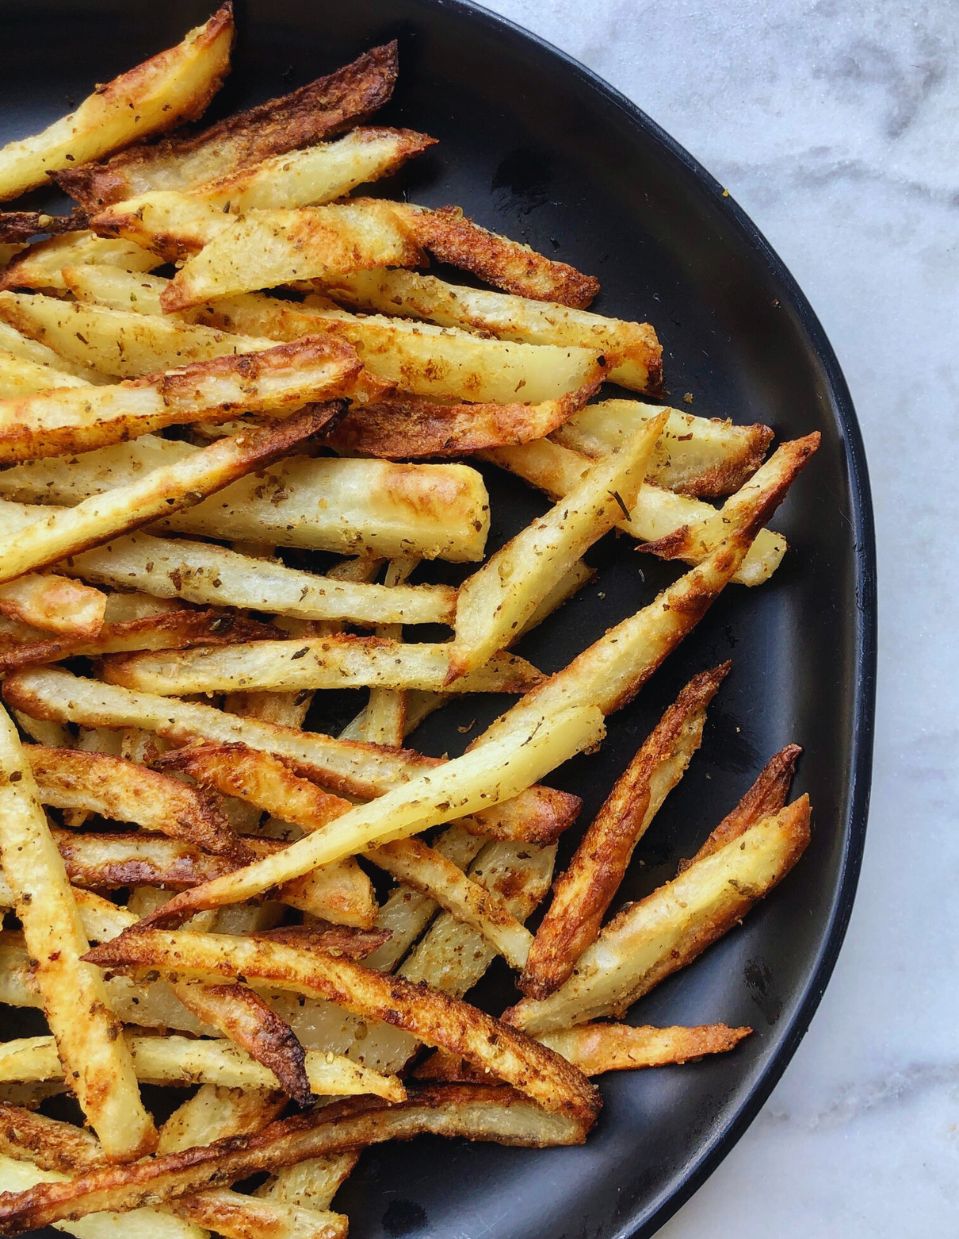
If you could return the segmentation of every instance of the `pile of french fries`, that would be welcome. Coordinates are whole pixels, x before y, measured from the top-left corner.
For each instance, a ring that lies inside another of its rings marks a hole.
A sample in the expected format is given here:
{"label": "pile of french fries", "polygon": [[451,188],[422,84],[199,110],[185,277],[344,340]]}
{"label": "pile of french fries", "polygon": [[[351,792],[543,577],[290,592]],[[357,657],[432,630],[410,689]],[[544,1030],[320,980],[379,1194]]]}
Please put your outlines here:
{"label": "pile of french fries", "polygon": [[[798,748],[777,753],[677,875],[637,903],[614,909],[635,849],[695,755],[729,663],[696,674],[649,734],[554,880],[557,839],[576,822],[580,800],[543,782],[567,760],[602,743],[607,718],[632,698],[731,582],[755,588],[774,575],[787,544],[765,525],[819,441],[815,434],[771,448],[772,431],[693,415],[661,404],[662,351],[653,327],[590,312],[595,279],[482,227],[461,213],[362,193],[435,143],[428,135],[367,123],[393,91],[398,51],[388,44],[286,96],[204,128],[174,129],[202,113],[228,71],[235,23],[228,3],[179,44],[95,90],[70,117],[0,150],[0,201],[54,180],[77,202],[71,215],[0,212],[0,675],[0,1004],[42,1012],[47,1032],[0,1043],[0,1235],[51,1225],[85,1237],[129,1236],[335,1239],[348,1231],[333,1199],[365,1146],[430,1133],[530,1147],[581,1144],[599,1115],[598,1073],[676,1063],[731,1050],[750,1030],[721,1026],[654,1028],[621,1022],[634,1002],[740,921],[792,868],[809,840],[809,800],[788,798]],[[672,584],[550,676],[512,647],[592,578],[583,555],[614,530],[625,548],[683,561]],[[428,757],[407,740],[426,716],[460,693],[512,693],[517,701],[453,760]],[[489,501],[478,461],[510,471],[544,494],[542,515],[488,554]],[[322,719],[322,689],[368,689],[364,708],[338,737],[304,727],[308,711]],[[498,955],[515,971],[521,998],[497,1017],[466,998]],[[463,564],[460,587],[414,582],[424,559]],[[162,1124],[140,1096],[142,1083],[181,1090]],[[474,277],[469,286],[422,272],[431,258]],[[323,573],[289,551],[329,553]],[[47,1114],[67,1094],[77,1122]],[[607,382],[640,398],[596,398]],[[252,1193],[231,1185],[262,1176]]]}

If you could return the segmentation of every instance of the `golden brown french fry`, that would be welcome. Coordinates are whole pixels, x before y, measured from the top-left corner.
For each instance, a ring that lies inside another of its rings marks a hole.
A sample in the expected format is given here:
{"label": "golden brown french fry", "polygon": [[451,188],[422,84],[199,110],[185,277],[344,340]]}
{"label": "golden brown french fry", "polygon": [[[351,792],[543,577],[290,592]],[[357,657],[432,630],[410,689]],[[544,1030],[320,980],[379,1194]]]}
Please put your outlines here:
{"label": "golden brown french fry", "polygon": [[432,209],[405,204],[395,204],[396,213],[420,245],[440,261],[462,268],[503,290],[533,299],[551,301],[578,308],[586,308],[600,290],[598,281],[568,265],[545,257],[527,246],[486,230],[466,217],[458,206]]}
{"label": "golden brown french fry", "polygon": [[[276,1090],[227,1089],[209,1085],[203,1086],[187,1101],[181,1104],[162,1125],[157,1150],[160,1155],[208,1144],[227,1137],[252,1134],[261,1130],[281,1114],[287,1100]],[[0,1149],[3,1141],[3,1112],[0,1110]]]}
{"label": "golden brown french fry", "polygon": [[4,822],[0,838],[0,865],[11,890],[30,956],[36,961],[35,978],[68,1081],[110,1158],[134,1157],[151,1149],[157,1138],[153,1124],[141,1102],[132,1063],[120,1026],[110,1009],[101,976],[81,959],[88,946],[62,863],[40,805],[36,785],[13,724],[5,712],[0,709],[0,813]]}
{"label": "golden brown french fry", "polygon": [[10,616],[36,628],[76,636],[91,636],[99,632],[104,622],[107,600],[102,592],[65,577],[50,573],[26,575],[0,586],[0,614]]}
{"label": "golden brown french fry", "polygon": [[537,1036],[610,1015],[621,1015],[630,1005],[670,974],[687,965],[733,926],[791,870],[809,842],[810,804],[805,795],[776,814],[759,819],[738,836],[696,862],[641,901],[629,905],[604,927],[595,943],[580,956],[574,974],[558,990],[542,1000],[524,999],[505,1014],[504,1019]]}
{"label": "golden brown french fry", "polygon": [[4,244],[28,241],[39,235],[56,235],[82,228],[84,220],[82,213],[63,215],[52,215],[45,212],[22,210],[0,211],[0,243]]}
{"label": "golden brown french fry", "polygon": [[339,277],[327,291],[337,300],[361,310],[405,316],[517,342],[592,348],[608,359],[610,381],[635,390],[656,392],[662,383],[662,349],[651,324],[621,321],[556,303],[537,301],[521,296],[447,283],[433,276],[407,271],[380,268]]}
{"label": "golden brown french fry", "polygon": [[36,782],[41,803],[61,809],[83,810],[113,821],[135,823],[145,829],[179,839],[214,855],[225,856],[241,863],[250,856],[228,825],[213,798],[177,779],[107,754],[35,745],[24,749]]}
{"label": "golden brown french fry", "polygon": [[[736,491],[760,465],[773,438],[772,429],[762,424],[736,425],[727,420],[710,419],[668,408],[668,421],[654,451],[647,474],[648,479],[661,487],[701,498],[718,498]],[[645,422],[663,412],[661,407],[630,400],[611,399],[589,405],[575,414],[554,433],[558,443],[591,457],[601,456],[634,435]]]}
{"label": "golden brown french fry", "polygon": [[578,958],[599,934],[601,923],[624,877],[634,851],[670,791],[678,784],[700,742],[708,706],[732,666],[729,661],[695,677],[688,683],[657,724],[617,782],[581,840],[565,872],[556,880],[552,904],[538,929],[519,986],[527,997],[542,998],[560,986],[571,974]]}
{"label": "golden brown french fry", "polygon": [[230,52],[235,32],[231,3],[224,3],[206,23],[191,30],[179,44],[148,59],[98,88],[74,111],[36,135],[8,143],[0,152],[0,201],[45,183],[49,173],[84,163],[201,115],[228,71]]}
{"label": "golden brown french fry", "polygon": [[[67,377],[57,383],[61,386],[80,386],[84,383],[101,383],[105,380],[91,368],[74,364],[62,358],[52,349],[41,343],[26,336],[0,319],[0,348],[17,358],[45,368],[49,372],[65,374]],[[34,388],[31,383],[30,390],[42,390],[42,386]],[[43,382],[48,387],[58,384]]]}
{"label": "golden brown french fry", "polygon": [[174,1209],[179,1217],[188,1219],[226,1239],[346,1239],[348,1231],[348,1217],[326,1210],[315,1210],[280,1201],[265,1200],[230,1190],[214,1188],[177,1202]]}
{"label": "golden brown french fry", "polygon": [[606,715],[631,700],[668,654],[694,628],[743,561],[754,538],[786,494],[792,482],[819,445],[819,434],[784,443],[748,484],[748,493],[730,516],[722,542],[703,561],[663,591],[653,602],[612,628],[564,668],[533,689],[474,742],[474,747],[490,738],[499,738],[515,725],[574,703],[598,705]]}
{"label": "golden brown french fry", "polygon": [[76,656],[92,657],[141,650],[179,649],[198,644],[215,646],[227,642],[274,635],[276,629],[223,611],[183,609],[115,623],[104,623],[93,637],[50,637],[40,633],[33,639],[0,649],[0,674],[19,667],[54,662]]}
{"label": "golden brown french fry", "polygon": [[[647,483],[640,491],[629,518],[624,517],[618,526],[639,541],[642,550],[666,557],[680,557],[697,564],[702,559],[701,542],[694,541],[694,532],[705,528],[717,541],[724,524],[724,512],[702,501]],[[512,447],[492,449],[481,455],[522,478],[554,498],[560,498],[576,484],[590,466],[590,458],[549,440],[542,440]],[[786,540],[773,530],[761,530],[734,579],[739,583],[751,586],[763,583],[776,570],[787,549]]]}
{"label": "golden brown french fry", "polygon": [[347,65],[296,90],[229,117],[195,133],[164,139],[157,143],[137,145],[98,165],[88,165],[59,174],[58,183],[89,210],[152,190],[186,188],[256,164],[288,150],[311,145],[357,121],[363,120],[389,99],[397,76],[397,44],[393,42],[372,49]]}
{"label": "golden brown french fry", "polygon": [[168,513],[198,502],[200,498],[228,486],[233,481],[295,447],[319,431],[337,411],[337,404],[315,405],[276,424],[217,441],[170,465],[157,467],[131,483],[88,498],[69,510],[60,509],[21,528],[15,547],[8,544],[0,558],[0,581],[6,581],[98,544]]}
{"label": "golden brown french fry", "polygon": [[[613,1071],[642,1069],[696,1061],[704,1055],[729,1052],[753,1031],[748,1027],[730,1027],[720,1024],[689,1027],[681,1026],[664,1027],[638,1026],[610,1023],[583,1024],[558,1032],[544,1034],[538,1039],[560,1054],[589,1077]],[[471,1081],[476,1072],[461,1061],[443,1052],[435,1052],[413,1072],[417,1078],[433,1081]]]}
{"label": "golden brown french fry", "polygon": [[654,420],[623,447],[598,461],[575,487],[543,517],[536,519],[501,547],[461,586],[458,594],[455,630],[446,689],[455,687],[456,677],[472,672],[506,646],[530,619],[542,598],[559,582],[590,546],[611,530],[619,518],[634,504],[643,484],[648,457],[661,432],[665,417]]}
{"label": "golden brown french fry", "polygon": [[106,1210],[132,1210],[146,1200],[171,1200],[196,1191],[213,1182],[235,1182],[263,1170],[271,1170],[325,1154],[428,1133],[528,1147],[582,1144],[593,1120],[544,1110],[507,1088],[481,1085],[438,1085],[422,1089],[399,1105],[355,1098],[305,1115],[275,1122],[259,1133],[194,1149],[188,1157],[180,1153],[142,1160],[129,1166],[93,1169],[68,1182],[49,1182],[0,1198],[0,1234],[10,1235],[61,1220]]}
{"label": "golden brown french fry", "polygon": [[[218,537],[228,528],[236,538],[335,553],[396,556],[414,553],[424,558],[446,558],[457,562],[481,559],[489,527],[489,500],[482,476],[476,469],[462,464],[403,464],[361,459],[316,459],[302,456],[283,461],[258,475],[232,484],[223,494],[160,522],[162,529]],[[205,448],[146,434],[130,442],[81,454],[66,471],[60,461],[31,461],[0,471],[0,494],[11,498],[70,504],[137,481],[147,470],[182,465]],[[0,516],[0,529],[7,530],[17,513],[6,504]]]}
{"label": "golden brown french fry", "polygon": [[465,1003],[437,991],[383,975],[355,963],[272,942],[226,939],[222,935],[139,929],[91,950],[89,960],[111,969],[137,970],[150,968],[203,980],[234,976],[238,969],[250,981],[334,1002],[361,1018],[387,1021],[410,1032],[426,1044],[455,1050],[470,1062],[489,1071],[538,1102],[543,1108],[588,1120],[597,1108],[597,1094],[563,1059]]}
{"label": "golden brown french fry", "polygon": [[178,695],[249,690],[295,691],[367,686],[459,692],[524,693],[541,681],[542,675],[521,657],[502,651],[493,652],[475,669],[450,682],[451,650],[448,643],[407,643],[380,637],[340,634],[323,637],[255,641],[231,645],[221,658],[221,651],[211,647],[110,657],[102,665],[105,682],[160,695]]}
{"label": "golden brown french fry", "polygon": [[354,389],[360,365],[347,345],[322,337],[308,337],[298,342],[274,346],[258,353],[224,356],[187,365],[180,369],[94,388],[66,388],[0,402],[0,461],[62,455],[121,441],[163,427],[202,419],[207,422],[229,420],[240,407],[246,411],[277,414],[289,413],[315,399],[341,395]]}
{"label": "golden brown french fry", "polygon": [[374,199],[358,199],[340,204],[284,210],[254,211],[216,232],[200,252],[187,260],[163,294],[161,302],[167,312],[187,309],[210,299],[286,284],[296,280],[330,277],[336,273],[383,265],[411,266],[419,263],[423,251],[395,218],[393,203]]}
{"label": "golden brown french fry", "polygon": [[55,370],[48,366],[7,351],[0,351],[0,399],[15,399],[53,388],[68,386],[87,386],[87,381]]}
{"label": "golden brown french fry", "polygon": [[71,266],[89,269],[114,267],[123,273],[146,272],[158,264],[157,256],[130,242],[120,239],[102,238],[87,229],[55,237],[30,247],[0,272],[0,289],[22,288],[64,290],[68,288],[64,275],[64,269]]}
{"label": "golden brown french fry", "polygon": [[[40,668],[18,671],[7,678],[3,692],[9,704],[35,717],[113,728],[138,727],[178,744],[206,740],[217,744],[238,742],[275,754],[334,792],[350,797],[372,798],[445,766],[442,761],[406,750],[399,751],[362,743],[338,741],[322,734],[234,716],[205,705],[140,693],[80,678],[60,669]],[[488,836],[552,843],[572,821],[579,809],[579,798],[537,785],[494,807],[488,807],[468,818],[471,829]]]}
{"label": "golden brown french fry", "polygon": [[94,216],[93,225],[100,233],[118,233],[168,255],[194,253],[239,216],[261,209],[290,209],[332,203],[359,185],[380,179],[435,143],[435,139],[408,129],[357,128],[335,141],[320,143],[271,157],[184,190],[153,190],[116,202]]}

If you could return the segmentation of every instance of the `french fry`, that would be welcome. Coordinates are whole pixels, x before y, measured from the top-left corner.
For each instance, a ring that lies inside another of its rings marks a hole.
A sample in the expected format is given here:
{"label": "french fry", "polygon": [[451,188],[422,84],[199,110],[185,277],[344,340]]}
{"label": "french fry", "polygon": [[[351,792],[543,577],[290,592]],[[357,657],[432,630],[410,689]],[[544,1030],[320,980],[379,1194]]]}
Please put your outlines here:
{"label": "french fry", "polygon": [[[729,1052],[753,1031],[747,1027],[731,1028],[722,1024],[693,1027],[674,1026],[666,1028],[608,1023],[594,1023],[546,1034],[538,1038],[590,1077],[616,1070],[635,1070],[695,1061],[706,1055]],[[435,1052],[413,1072],[417,1078],[431,1081],[468,1082],[475,1076],[475,1071],[448,1054]]]}
{"label": "french fry", "polygon": [[179,1217],[187,1218],[201,1226],[213,1230],[224,1239],[347,1239],[348,1219],[344,1215],[325,1210],[313,1210],[286,1203],[264,1200],[226,1189],[211,1189],[177,1202],[175,1208]]}
{"label": "french fry", "polygon": [[738,836],[695,863],[642,900],[628,906],[604,927],[595,943],[580,956],[575,972],[558,990],[542,1000],[524,999],[505,1014],[504,1018],[534,1035],[555,1031],[609,1015],[619,1015],[667,976],[688,964],[746,915],[792,868],[809,842],[810,800],[805,795],[776,814],[759,819]]}
{"label": "french fry", "polygon": [[50,573],[26,575],[0,586],[0,614],[7,615],[40,629],[76,636],[90,636],[98,633],[104,623],[107,600],[102,592],[65,577]]}
{"label": "french fry", "polygon": [[0,461],[68,454],[116,442],[171,425],[182,424],[201,419],[211,422],[228,420],[240,407],[248,412],[287,414],[313,400],[352,391],[360,367],[348,345],[318,337],[308,337],[296,343],[276,345],[262,352],[225,356],[190,364],[177,370],[94,388],[67,388],[0,402]]}
{"label": "french fry", "polygon": [[157,256],[131,242],[120,239],[102,238],[87,229],[55,237],[30,247],[0,272],[0,288],[5,290],[19,288],[64,290],[68,287],[64,277],[64,268],[72,266],[85,269],[112,268],[124,273],[149,271],[158,264]]}
{"label": "french fry", "polygon": [[291,691],[370,686],[405,689],[436,690],[446,686],[448,691],[524,693],[540,682],[543,676],[524,659],[502,651],[492,653],[478,668],[448,683],[451,664],[449,643],[407,643],[380,637],[340,634],[325,637],[270,641],[261,640],[231,645],[223,658],[214,647],[110,657],[102,666],[105,682],[160,695],[186,695],[224,691],[261,690]]}
{"label": "french fry", "polygon": [[161,140],[157,143],[132,147],[100,165],[88,165],[59,174],[59,184],[89,210],[152,190],[182,189],[218,178],[234,170],[250,167],[283,152],[312,144],[367,117],[389,99],[397,75],[397,45],[393,41],[370,50],[334,73],[317,79],[281,97],[270,100],[194,133]]}
{"label": "french fry", "polygon": [[[165,1037],[128,1035],[128,1043],[138,1078],[152,1083],[188,1085],[198,1083],[210,1083],[233,1088],[269,1089],[276,1082],[271,1072],[225,1040],[199,1040],[176,1036]],[[398,1102],[405,1098],[405,1090],[396,1077],[384,1077],[341,1056],[311,1050],[305,1057],[305,1068],[310,1088],[318,1095],[343,1095],[370,1094]],[[61,1070],[55,1038],[48,1036],[24,1038],[0,1044],[0,1081],[45,1081],[60,1078]]]}
{"label": "french fry", "polygon": [[692,679],[659,721],[616,784],[580,842],[567,868],[555,883],[553,901],[535,936],[519,985],[527,997],[543,998],[567,980],[581,954],[599,935],[601,923],[625,875],[636,846],[670,792],[680,780],[701,741],[707,708],[732,666],[727,662]]}
{"label": "french fry", "polygon": [[[258,1132],[279,1116],[287,1100],[275,1090],[237,1090],[208,1085],[200,1088],[188,1101],[181,1104],[162,1125],[157,1150],[160,1155],[208,1144],[221,1139]],[[2,1140],[2,1112],[0,1112],[0,1140]]]}
{"label": "french fry", "polygon": [[592,1120],[548,1111],[506,1088],[474,1085],[438,1085],[421,1089],[405,1102],[397,1105],[354,1099],[295,1118],[277,1121],[259,1133],[192,1150],[189,1156],[178,1153],[140,1161],[130,1166],[93,1169],[68,1182],[49,1182],[0,1198],[0,1234],[10,1235],[60,1220],[106,1210],[127,1211],[147,1200],[170,1200],[197,1191],[213,1182],[237,1181],[260,1171],[273,1169],[321,1155],[427,1133],[529,1147],[582,1144]]}
{"label": "french fry", "polygon": [[643,484],[647,459],[661,432],[665,418],[655,419],[617,452],[611,453],[593,466],[578,485],[541,518],[534,521],[493,554],[460,588],[458,593],[455,632],[445,688],[455,688],[456,678],[474,671],[506,646],[529,620],[543,596],[560,581],[586,550],[614,527],[620,516],[634,504]]}
{"label": "french fry", "polygon": [[[160,528],[215,537],[229,528],[236,538],[335,553],[395,556],[410,554],[468,562],[481,559],[489,527],[489,497],[479,471],[462,464],[394,464],[384,461],[295,457],[229,487],[223,494],[158,523]],[[205,448],[146,434],[134,441],[82,454],[65,470],[61,461],[31,461],[0,471],[0,496],[70,504],[136,482],[146,470],[182,465]],[[0,528],[6,528],[17,514],[6,505],[0,516]]]}
{"label": "french fry", "polygon": [[14,399],[58,387],[81,386],[88,386],[87,381],[55,370],[45,365],[7,351],[0,351],[0,400]]}
{"label": "french fry", "polygon": [[108,820],[135,823],[147,831],[153,831],[190,843],[204,851],[241,862],[250,856],[231,830],[213,798],[179,780],[111,755],[36,745],[25,749],[42,804],[64,809],[92,812]]}
{"label": "french fry", "polygon": [[44,212],[26,211],[0,211],[0,243],[8,243],[26,241],[40,234],[53,235],[82,228],[84,220],[82,214],[74,215],[51,215]]}
{"label": "french fry", "polygon": [[199,362],[262,351],[275,345],[271,340],[232,334],[167,318],[63,300],[37,293],[0,292],[0,317],[30,338],[48,342],[60,356],[78,364],[92,364],[99,373],[124,379],[139,378]]}
{"label": "french fry", "polygon": [[82,501],[73,508],[57,510],[22,528],[15,546],[7,546],[0,560],[0,581],[7,581],[155,520],[162,514],[199,502],[199,498],[214,492],[298,445],[321,429],[337,411],[337,404],[314,405],[275,425],[221,439],[172,464],[152,469],[137,480]]}
{"label": "french fry", "polygon": [[215,876],[230,872],[235,866],[221,858],[206,854],[189,844],[161,835],[142,832],[80,832],[58,828],[51,831],[53,841],[59,851],[69,881],[80,888],[105,891],[121,889],[129,886],[148,885],[174,890],[193,888]]}
{"label": "french fry", "polygon": [[[402,748],[404,743],[407,708],[407,692],[403,690],[371,688],[366,705],[357,722],[358,732],[356,736],[346,734],[349,728],[340,733],[341,738],[356,738],[383,745]],[[415,557],[406,557],[388,562],[384,576],[384,587],[391,589],[399,588],[406,583],[421,561]],[[375,635],[385,638],[401,640],[403,636],[403,624],[396,623],[377,627]]]}
{"label": "french fry", "polygon": [[[399,751],[361,743],[338,741],[321,734],[233,716],[212,707],[140,693],[83,679],[65,671],[46,668],[18,671],[6,679],[3,692],[10,705],[35,717],[113,728],[138,727],[178,744],[202,740],[219,744],[237,742],[277,755],[337,794],[359,798],[372,798],[445,766],[440,760],[405,750]],[[553,842],[575,817],[580,803],[576,797],[537,785],[502,803],[470,816],[467,823],[480,834],[540,842]]]}
{"label": "french fry", "polygon": [[484,229],[466,217],[458,206],[432,209],[405,204],[394,204],[398,215],[419,244],[437,259],[468,271],[498,288],[528,298],[555,302],[581,309],[589,305],[600,289],[598,281],[568,265],[545,257],[529,247]]}
{"label": "french fry", "polygon": [[[76,656],[118,655],[124,652],[173,648],[180,649],[190,645],[216,645],[226,642],[274,635],[275,629],[245,618],[220,611],[184,609],[115,623],[104,623],[93,637],[51,637],[40,633],[36,639],[20,642],[0,651],[0,673],[5,673],[18,667],[50,663]],[[11,586],[26,578],[18,578]]]}
{"label": "french fry", "polygon": [[119,234],[169,256],[195,253],[236,218],[256,210],[288,209],[327,204],[346,195],[357,186],[380,179],[434,144],[436,140],[411,130],[357,128],[333,142],[321,143],[272,157],[185,190],[155,190],[113,203],[93,217],[93,226],[99,233]]}
{"label": "french fry", "polygon": [[652,325],[613,319],[557,303],[531,300],[527,297],[451,284],[434,277],[414,272],[380,268],[340,277],[326,290],[337,300],[361,310],[409,317],[511,341],[589,348],[605,356],[610,366],[609,381],[640,391],[658,392],[662,381],[662,349]]}
{"label": "french fry", "polygon": [[[87,383],[102,383],[104,379],[88,366],[75,365],[62,358],[52,349],[41,343],[26,336],[0,319],[0,346],[6,354],[11,354],[16,358],[44,367],[46,371],[67,375],[62,381],[46,383],[46,387],[55,386],[79,386],[83,384],[72,381],[77,379]],[[26,375],[25,369],[19,373]]]}
{"label": "french fry", "polygon": [[612,628],[564,668],[533,689],[474,742],[474,747],[490,738],[501,738],[511,727],[577,702],[598,705],[606,715],[631,700],[672,649],[694,628],[743,561],[759,530],[782,500],[793,480],[819,445],[818,433],[783,444],[748,484],[749,493],[730,516],[723,541],[698,565],[664,590],[653,602]]}
{"label": "french fry", "polygon": [[381,265],[412,266],[420,262],[422,250],[395,218],[394,204],[374,199],[358,199],[340,204],[284,210],[254,211],[214,233],[200,252],[187,260],[160,298],[166,312],[188,309],[209,299],[268,288],[304,279],[329,278],[337,273]]}
{"label": "french fry", "polygon": [[[705,418],[669,408],[668,421],[655,448],[646,477],[659,486],[700,498],[719,498],[736,491],[760,465],[773,438],[772,429],[762,424],[736,425],[729,421]],[[591,457],[601,456],[633,436],[642,425],[663,412],[663,408],[634,401],[613,399],[588,405],[556,430],[554,439],[562,445]]]}
{"label": "french fry", "polygon": [[39,803],[36,785],[13,725],[6,713],[0,710],[0,812],[4,821],[0,841],[0,866],[10,886],[30,956],[36,961],[35,979],[68,1081],[110,1158],[131,1158],[150,1150],[157,1139],[153,1123],[141,1103],[129,1051],[116,1018],[110,1010],[101,976],[81,959],[88,946],[60,858]]}
{"label": "french fry", "polygon": [[190,31],[180,44],[156,55],[94,90],[73,112],[36,135],[9,143],[0,150],[0,201],[45,183],[49,173],[77,164],[81,164],[201,115],[229,69],[230,52],[235,32],[231,3],[224,3],[205,24]]}
{"label": "french fry", "polygon": [[[628,519],[624,517],[618,526],[639,541],[641,549],[665,557],[681,557],[692,563],[701,562],[691,531],[705,528],[717,535],[723,523],[723,511],[696,499],[647,483],[642,488]],[[492,449],[481,455],[524,479],[553,498],[561,498],[576,484],[590,467],[590,458],[547,439],[511,447]],[[769,530],[761,530],[735,578],[738,583],[750,586],[761,584],[774,573],[788,548],[782,535]]]}
{"label": "french fry", "polygon": [[470,1062],[488,1070],[547,1109],[587,1120],[597,1111],[597,1095],[563,1059],[524,1037],[518,1037],[495,1019],[436,990],[377,973],[351,961],[315,954],[272,942],[226,939],[219,935],[139,929],[89,951],[89,959],[111,969],[154,968],[204,980],[233,976],[237,969],[254,982],[330,1001],[365,1019],[383,1019],[414,1034],[422,1042],[458,1051]]}

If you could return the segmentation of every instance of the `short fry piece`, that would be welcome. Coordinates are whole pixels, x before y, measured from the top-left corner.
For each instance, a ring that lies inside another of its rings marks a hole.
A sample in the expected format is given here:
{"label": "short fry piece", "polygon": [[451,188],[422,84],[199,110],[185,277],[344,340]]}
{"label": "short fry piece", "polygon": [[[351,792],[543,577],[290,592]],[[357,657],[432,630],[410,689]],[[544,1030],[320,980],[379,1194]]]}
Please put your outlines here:
{"label": "short fry piece", "polygon": [[594,465],[574,489],[547,513],[530,524],[496,552],[459,588],[455,632],[446,687],[455,687],[456,677],[482,666],[496,652],[510,643],[531,617],[540,601],[564,576],[592,544],[611,530],[624,511],[629,511],[643,483],[648,455],[661,433],[664,417],[654,420],[630,442]]}
{"label": "short fry piece", "polygon": [[634,850],[670,791],[678,784],[701,740],[707,708],[732,665],[727,662],[692,679],[665,713],[615,785],[583,837],[567,868],[555,883],[553,901],[536,934],[519,986],[528,997],[543,998],[562,984],[572,972],[578,958],[597,937],[603,919],[625,875]]}
{"label": "short fry piece", "polygon": [[792,868],[809,842],[810,804],[805,795],[777,813],[763,818],[709,855],[688,866],[679,876],[617,914],[580,958],[575,972],[557,991],[542,1000],[524,999],[505,1014],[504,1018],[536,1036],[611,1015],[618,1016],[663,979],[689,963],[745,916]]}
{"label": "short fry piece", "polygon": [[8,545],[0,558],[0,581],[6,581],[97,544],[193,503],[288,451],[320,430],[338,410],[335,404],[313,406],[275,425],[221,439],[170,465],[155,468],[137,480],[85,500],[69,510],[62,509],[23,528],[15,546]]}
{"label": "short fry piece", "polygon": [[82,230],[61,235],[30,247],[0,273],[0,289],[23,288],[65,290],[68,286],[63,274],[66,267],[80,267],[85,270],[114,269],[124,274],[149,271],[159,263],[157,256],[127,240],[97,237],[92,231]]}
{"label": "short fry piece", "polygon": [[119,1025],[110,1009],[101,976],[81,959],[88,946],[63,866],[39,803],[36,785],[9,715],[0,709],[0,819],[0,865],[13,894],[30,956],[36,961],[35,981],[42,995],[49,1024],[56,1037],[64,1071],[88,1119],[100,1137],[110,1158],[134,1157],[149,1151],[155,1143],[156,1131],[141,1102],[130,1055]]}
{"label": "short fry piece", "polygon": [[75,111],[34,136],[11,142],[0,150],[0,201],[45,183],[48,173],[88,161],[201,115],[226,74],[235,30],[231,3],[224,3],[205,24],[190,31],[181,43],[149,59],[97,89],[83,101]]}
{"label": "short fry piece", "polygon": [[40,629],[76,636],[93,636],[102,628],[106,612],[107,598],[102,592],[65,577],[50,573],[26,575],[0,586],[0,614],[8,615]]}

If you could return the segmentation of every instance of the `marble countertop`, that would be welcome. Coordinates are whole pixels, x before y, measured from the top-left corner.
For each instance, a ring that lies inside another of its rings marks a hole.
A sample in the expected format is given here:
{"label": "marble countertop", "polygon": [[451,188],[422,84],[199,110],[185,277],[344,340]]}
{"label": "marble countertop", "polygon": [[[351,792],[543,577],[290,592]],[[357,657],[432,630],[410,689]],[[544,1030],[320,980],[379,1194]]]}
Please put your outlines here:
{"label": "marble countertop", "polygon": [[488,6],[562,47],[628,95],[709,168],[764,231],[808,295],[838,353],[863,425],[876,509],[880,590],[880,679],[872,807],[864,868],[849,933],[826,996],[800,1049],[758,1119],[711,1179],[660,1233],[667,1239],[755,1239],[796,1235],[873,1239],[956,1233],[959,1222],[959,897],[959,642],[959,559],[956,552],[959,460],[959,13],[954,0],[724,0],[678,0],[666,5],[646,0],[486,0]]}

